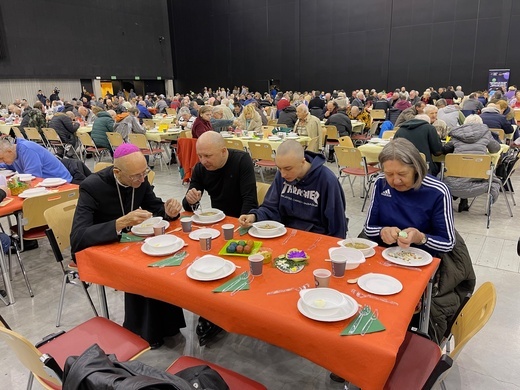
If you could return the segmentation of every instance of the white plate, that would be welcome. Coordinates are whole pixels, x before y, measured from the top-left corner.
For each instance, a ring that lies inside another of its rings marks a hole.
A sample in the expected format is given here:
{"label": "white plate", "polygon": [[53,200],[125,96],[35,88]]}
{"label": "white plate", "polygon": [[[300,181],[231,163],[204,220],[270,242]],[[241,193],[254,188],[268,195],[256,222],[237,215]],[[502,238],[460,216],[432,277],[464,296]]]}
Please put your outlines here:
{"label": "white plate", "polygon": [[216,238],[220,235],[220,231],[215,229],[209,228],[201,228],[203,229],[198,229],[194,230],[189,234],[189,238],[193,240],[199,240],[201,235],[204,234],[211,234],[212,239]]}
{"label": "white plate", "polygon": [[57,178],[48,179],[50,178],[47,179],[44,179],[43,181],[39,183],[39,186],[46,187],[53,187],[62,185],[68,182],[65,179]]}
{"label": "white plate", "polygon": [[368,253],[364,254],[365,258],[369,258],[375,255],[376,252],[374,248],[370,248],[367,252]]}
{"label": "white plate", "polygon": [[[153,226],[149,227],[141,227],[140,225],[136,225],[131,228],[131,231],[134,235],[144,237],[154,235]],[[163,228],[167,229],[169,226],[169,222],[165,220],[164,220],[160,222],[160,225],[165,227]]]}
{"label": "white plate", "polygon": [[202,225],[207,224],[212,224],[220,221],[224,219],[226,214],[222,213],[220,214],[215,215],[215,217],[208,220],[203,221],[195,214],[192,215],[192,222]]}
{"label": "white plate", "polygon": [[213,276],[220,272],[220,271],[224,266],[226,264],[224,259],[220,257],[212,255],[205,255],[194,261],[191,267],[198,275]]}
{"label": "white plate", "polygon": [[186,271],[187,276],[193,280],[204,281],[212,281],[216,280],[221,279],[230,275],[234,272],[236,268],[235,264],[228,260],[225,260],[225,264],[220,271],[213,275],[206,275],[198,273],[192,269],[193,265],[190,266]]}
{"label": "white plate", "polygon": [[281,139],[280,137],[276,136],[272,137],[274,136],[272,136],[268,137],[268,140],[271,141],[280,141]]}
{"label": "white plate", "polygon": [[8,177],[14,175],[15,173],[14,171],[5,169],[6,170],[0,170],[0,175],[2,175]]}
{"label": "white plate", "polygon": [[251,140],[255,137],[249,136],[242,136],[241,138],[245,140]]}
{"label": "white plate", "polygon": [[257,231],[256,227],[251,227],[248,232],[249,235],[256,238],[274,238],[282,236],[286,234],[288,230],[284,227],[275,230],[270,234],[263,234]]}
{"label": "white plate", "polygon": [[[427,265],[431,263],[433,259],[431,255],[427,252],[418,248],[411,247],[404,249],[397,247],[386,248],[382,253],[383,257],[387,260],[393,263],[406,266],[415,267]],[[407,260],[401,258],[397,258],[392,256],[393,253],[398,253],[401,252],[408,252],[418,257],[417,259],[413,259]]]}
{"label": "white plate", "polygon": [[36,176],[30,175],[28,176],[23,178],[22,180],[18,174],[18,179],[21,181],[25,182],[29,182],[33,180],[35,177]]}
{"label": "white plate", "polygon": [[339,312],[331,316],[320,316],[310,312],[305,306],[302,302],[302,299],[300,298],[297,303],[297,307],[301,314],[302,314],[308,318],[318,321],[325,322],[332,322],[341,321],[349,318],[355,315],[359,308],[357,301],[351,297],[345,294],[343,294],[347,302],[347,303],[344,307],[340,308]]}
{"label": "white plate", "polygon": [[233,135],[229,134],[221,134],[223,138],[233,138]]}
{"label": "white plate", "polygon": [[360,276],[357,282],[360,288],[370,293],[378,295],[390,295],[395,294],[401,291],[403,287],[400,281],[395,278],[388,275],[381,274],[375,273],[370,273]]}
{"label": "white plate", "polygon": [[180,249],[185,245],[185,242],[181,239],[179,237],[179,239],[172,248],[166,251],[165,250],[161,250],[151,247],[149,244],[145,243],[141,246],[141,251],[146,254],[152,256],[164,256],[169,255],[174,253]]}
{"label": "white plate", "polygon": [[47,189],[42,189],[42,191],[37,191],[33,192],[34,188],[28,190],[26,190],[18,195],[19,197],[24,199],[48,194],[51,191],[45,190]]}

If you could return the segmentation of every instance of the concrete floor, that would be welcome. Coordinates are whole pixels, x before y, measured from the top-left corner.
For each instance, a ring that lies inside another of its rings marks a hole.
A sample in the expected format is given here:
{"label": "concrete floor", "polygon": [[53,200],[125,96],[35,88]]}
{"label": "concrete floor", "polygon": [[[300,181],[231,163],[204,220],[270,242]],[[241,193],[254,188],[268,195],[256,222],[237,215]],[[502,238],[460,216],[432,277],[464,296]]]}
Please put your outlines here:
{"label": "concrete floor", "polygon": [[[516,245],[519,234],[516,219],[508,216],[502,195],[494,206],[490,228],[486,230],[483,201],[478,198],[469,212],[455,214],[456,227],[465,239],[470,251],[477,276],[477,285],[489,280],[494,283],[498,292],[498,300],[494,315],[484,329],[471,340],[459,357],[445,381],[448,389],[520,389],[520,373],[515,363],[520,357],[520,334],[517,316],[520,312],[517,287],[520,283],[520,258],[516,253]],[[258,340],[234,334],[223,333],[209,346],[200,348],[195,335],[196,315],[186,311],[188,326],[159,349],[145,353],[140,359],[147,364],[160,368],[165,368],[180,355],[187,354],[203,358],[239,372],[263,383],[271,390],[342,389],[343,385],[330,381],[328,371],[296,355]],[[30,298],[17,266],[13,282],[16,304],[7,307],[0,303],[0,313],[13,329],[24,335],[32,342],[36,342],[46,335],[56,331],[55,321],[61,285],[61,271],[56,263],[46,240],[40,240],[40,248],[22,254],[35,294],[34,298]],[[0,389],[22,389],[26,387],[27,371],[5,345],[0,345]],[[91,317],[92,313],[82,292],[74,286],[69,286],[67,291],[61,329],[66,330]],[[169,171],[156,168],[155,186],[157,194],[164,199],[172,197],[181,199],[187,188],[182,186],[176,165]],[[352,196],[347,180],[344,185],[347,201],[347,214],[350,219],[349,231],[351,235],[357,235],[362,228],[366,214],[360,212],[362,201],[359,197],[359,185],[355,183],[356,197]],[[123,293],[107,288],[111,319],[119,323],[123,321]],[[513,179],[516,188],[520,188],[519,175]],[[91,293],[97,306],[96,289],[90,288]],[[520,207],[514,207],[513,212],[520,215]],[[88,159],[88,165],[92,167],[93,161]],[[36,383],[33,388],[41,388]]]}

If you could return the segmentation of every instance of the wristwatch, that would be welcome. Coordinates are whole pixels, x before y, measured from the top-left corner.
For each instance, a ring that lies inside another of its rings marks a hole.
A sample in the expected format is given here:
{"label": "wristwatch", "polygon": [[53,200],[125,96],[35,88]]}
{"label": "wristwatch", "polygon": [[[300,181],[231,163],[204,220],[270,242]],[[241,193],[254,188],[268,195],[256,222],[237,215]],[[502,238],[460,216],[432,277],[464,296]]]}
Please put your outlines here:
{"label": "wristwatch", "polygon": [[426,234],[423,233],[424,237],[423,238],[420,242],[419,245],[423,245],[427,242],[427,238]]}

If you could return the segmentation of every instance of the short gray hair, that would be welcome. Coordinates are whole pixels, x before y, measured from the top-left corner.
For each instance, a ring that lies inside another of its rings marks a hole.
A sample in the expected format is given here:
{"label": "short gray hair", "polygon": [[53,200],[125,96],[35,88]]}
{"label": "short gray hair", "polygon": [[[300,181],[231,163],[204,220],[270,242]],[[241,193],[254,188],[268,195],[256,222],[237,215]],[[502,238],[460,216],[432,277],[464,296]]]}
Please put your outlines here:
{"label": "short gray hair", "polygon": [[384,163],[387,161],[398,161],[405,165],[415,169],[415,179],[413,187],[414,189],[418,189],[422,184],[422,182],[426,175],[428,170],[426,163],[419,151],[411,142],[404,138],[396,138],[389,142],[383,149],[379,155],[379,162],[384,171]]}
{"label": "short gray hair", "polygon": [[465,124],[472,124],[476,123],[477,124],[483,124],[483,122],[480,116],[475,114],[472,114],[465,118],[464,123]]}
{"label": "short gray hair", "polygon": [[213,106],[212,111],[214,113],[223,113],[223,107],[220,105],[216,105],[218,106]]}
{"label": "short gray hair", "polygon": [[15,148],[16,146],[6,139],[2,139],[1,141],[0,139],[0,152],[6,152],[7,150],[11,150]]}
{"label": "short gray hair", "polygon": [[304,113],[309,113],[309,111],[308,107],[304,104],[300,104],[299,106],[298,104],[297,110],[299,110],[303,112]]}
{"label": "short gray hair", "polygon": [[430,123],[430,117],[428,115],[424,114],[419,114],[415,116],[415,119],[423,120],[429,123]]}
{"label": "short gray hair", "polygon": [[183,106],[185,107],[181,107],[178,112],[178,116],[183,116],[181,115],[189,114],[191,117],[191,113],[190,111],[187,107]]}
{"label": "short gray hair", "polygon": [[428,105],[425,106],[424,112],[425,114],[429,114],[429,113],[434,111],[438,111],[438,108],[436,106],[428,104]]}

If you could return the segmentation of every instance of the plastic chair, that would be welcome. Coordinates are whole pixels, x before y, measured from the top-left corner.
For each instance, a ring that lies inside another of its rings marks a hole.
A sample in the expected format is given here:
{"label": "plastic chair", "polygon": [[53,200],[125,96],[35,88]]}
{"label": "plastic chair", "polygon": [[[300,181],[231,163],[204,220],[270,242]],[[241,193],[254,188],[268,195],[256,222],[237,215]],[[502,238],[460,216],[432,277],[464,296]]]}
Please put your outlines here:
{"label": "plastic chair", "polygon": [[490,128],[490,131],[498,135],[499,140],[502,142],[504,142],[505,138],[505,131],[503,129],[495,128]]}
{"label": "plastic chair", "polygon": [[[45,139],[47,140],[47,144],[53,151],[55,155],[59,154],[57,148],[60,147],[64,150],[62,151],[65,152],[65,145],[62,141],[55,129],[51,128],[42,128],[42,132],[44,133]],[[80,159],[80,157],[77,152],[75,148],[73,148],[73,150],[77,158]]]}
{"label": "plastic chair", "polygon": [[12,127],[11,128],[15,136],[15,138],[22,138],[26,139],[25,138],[23,134],[19,129],[19,128],[14,126]]}
{"label": "plastic chair", "polygon": [[27,388],[31,390],[34,377],[46,389],[61,389],[61,375],[51,375],[44,361],[61,374],[67,357],[75,355],[81,355],[87,348],[96,343],[108,354],[115,354],[119,361],[133,360],[150,348],[147,342],[138,336],[115,323],[103,317],[95,317],[79,325],[65,333],[63,331],[47,337],[35,346],[24,337],[9,328],[4,320],[0,315],[0,339],[4,341],[17,356],[20,362],[31,371]]}
{"label": "plastic chair", "polygon": [[350,136],[343,136],[338,139],[339,146],[349,147],[350,148],[354,148],[354,145],[352,140]]}
{"label": "plastic chair", "polygon": [[246,150],[241,140],[225,139],[226,147],[229,149],[241,150],[242,151]]}
{"label": "plastic chair", "polygon": [[[333,125],[326,125],[322,127],[326,128],[325,129],[326,135],[325,145],[325,149],[328,149],[330,155],[330,149],[339,144],[338,138],[339,140],[339,134],[337,128]],[[311,149],[309,148],[309,150],[313,150]]]}
{"label": "plastic chair", "polygon": [[[445,160],[442,164],[441,175],[441,181],[446,177],[468,178],[486,180],[488,183],[486,191],[480,195],[487,194],[486,208],[487,222],[486,227],[489,228],[492,204],[491,192],[491,188],[493,180],[493,175],[494,167],[491,161],[491,156],[487,155],[467,154],[450,154],[445,155]],[[504,194],[504,198],[511,217],[513,217],[513,214],[501,180],[500,185],[501,189]],[[475,197],[469,205],[471,207],[475,199]]]}
{"label": "plastic chair", "polygon": [[371,118],[374,120],[380,120],[384,121],[386,118],[386,114],[385,110],[381,109],[372,109],[370,113]]}
{"label": "plastic chair", "polygon": [[220,374],[229,387],[230,390],[267,390],[267,387],[258,382],[257,382],[238,373],[213,363],[189,356],[181,356],[168,367],[166,371],[171,374],[174,374],[184,369],[195,366],[202,365],[206,365],[215,370]]}
{"label": "plastic chair", "polygon": [[265,196],[270,187],[270,184],[265,183],[261,182],[256,182],[257,195],[258,205],[260,206],[263,202],[265,198]]}
{"label": "plastic chair", "polygon": [[143,124],[147,129],[151,129],[155,128],[155,123],[153,119],[143,119]]}
{"label": "plastic chair", "polygon": [[305,147],[306,150],[311,150],[309,151],[316,150],[318,147],[319,141],[319,137],[315,137],[311,139]]}
{"label": "plastic chair", "polygon": [[382,139],[389,139],[393,138],[397,130],[388,130],[384,132],[382,136]]}
{"label": "plastic chair", "polygon": [[368,165],[365,158],[357,148],[351,148],[340,146],[335,147],[335,157],[338,169],[338,179],[342,178],[342,183],[346,177],[348,177],[353,196],[354,196],[353,181],[351,180],[351,176],[358,177],[363,177],[362,192],[362,196],[364,199],[363,205],[361,211],[363,212],[375,175],[379,173],[380,169],[376,167]]}
{"label": "plastic chair", "polygon": [[77,135],[84,149],[85,153],[82,160],[85,161],[86,153],[93,153],[96,157],[99,162],[104,154],[111,157],[108,149],[103,147],[97,147],[89,134],[85,132],[76,132]]}
{"label": "plastic chair", "polygon": [[173,108],[166,108],[166,113],[169,115],[176,116],[177,113],[175,109]]}
{"label": "plastic chair", "polygon": [[39,144],[44,147],[47,147],[46,143],[37,129],[32,127],[25,127],[24,130],[26,134],[28,140],[35,142]]}
{"label": "plastic chair", "polygon": [[170,168],[164,159],[163,152],[163,148],[152,148],[149,143],[144,134],[140,134],[130,133],[128,136],[128,142],[138,147],[144,155],[147,155],[154,158],[154,165],[157,158],[161,165],[161,170],[163,162],[164,162],[168,170]]}
{"label": "plastic chair", "polygon": [[124,141],[120,133],[114,132],[106,132],[107,137],[110,145],[113,151],[119,146],[124,143]]}
{"label": "plastic chair", "polygon": [[266,125],[271,126],[276,126],[278,123],[278,119],[269,119],[268,122],[268,124]]}
{"label": "plastic chair", "polygon": [[255,166],[260,169],[260,175],[264,183],[265,181],[263,171],[264,168],[277,168],[274,159],[274,153],[270,144],[265,143],[249,142],[248,146],[251,157],[254,162]]}
{"label": "plastic chair", "polygon": [[63,252],[70,249],[70,236],[74,214],[76,209],[77,199],[56,205],[44,211],[44,217],[49,227],[45,232],[47,236],[56,261],[60,264],[63,274],[63,278],[56,322],[56,326],[59,327],[67,283],[74,284],[78,281],[86,295],[95,316],[99,315],[89,294],[85,283],[80,280],[76,264],[71,260],[67,265],[63,265],[65,260]]}

